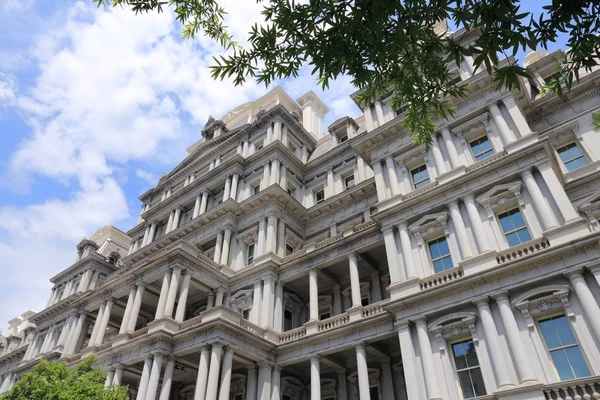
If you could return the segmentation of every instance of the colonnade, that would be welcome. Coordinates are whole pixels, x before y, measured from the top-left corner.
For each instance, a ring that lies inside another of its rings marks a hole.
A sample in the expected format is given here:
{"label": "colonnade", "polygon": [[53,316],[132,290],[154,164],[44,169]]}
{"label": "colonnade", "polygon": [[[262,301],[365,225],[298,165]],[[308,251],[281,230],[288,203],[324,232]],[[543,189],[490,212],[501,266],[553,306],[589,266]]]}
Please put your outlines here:
{"label": "colonnade", "polygon": [[71,295],[77,293],[81,293],[86,291],[95,289],[98,284],[100,277],[100,271],[93,269],[88,269],[81,273],[73,276],[63,283],[59,285],[55,285],[52,289],[50,296],[46,304],[46,308],[47,308],[65,299]]}

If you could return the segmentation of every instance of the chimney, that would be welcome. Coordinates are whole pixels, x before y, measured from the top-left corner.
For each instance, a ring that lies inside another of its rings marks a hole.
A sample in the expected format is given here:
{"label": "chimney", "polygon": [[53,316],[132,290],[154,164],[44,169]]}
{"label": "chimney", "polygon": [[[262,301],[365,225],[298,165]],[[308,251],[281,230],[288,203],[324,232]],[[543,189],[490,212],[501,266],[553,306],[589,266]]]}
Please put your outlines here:
{"label": "chimney", "polygon": [[318,140],[324,135],[323,120],[325,114],[329,112],[329,110],[313,91],[310,91],[305,94],[296,100],[301,107],[302,111],[302,123],[305,129],[310,133]]}

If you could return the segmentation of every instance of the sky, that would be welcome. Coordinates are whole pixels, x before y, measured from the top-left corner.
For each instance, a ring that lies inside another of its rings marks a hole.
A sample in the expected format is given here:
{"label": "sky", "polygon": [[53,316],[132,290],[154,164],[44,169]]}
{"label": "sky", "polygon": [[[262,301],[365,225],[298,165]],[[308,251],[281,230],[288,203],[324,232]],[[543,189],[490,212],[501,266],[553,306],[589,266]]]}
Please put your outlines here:
{"label": "sky", "polygon": [[[186,156],[185,149],[200,139],[200,132],[209,115],[219,118],[235,106],[258,98],[271,89],[251,83],[236,88],[230,81],[212,81],[208,68],[214,55],[222,53],[218,46],[204,38],[185,40],[181,38],[181,28],[170,12],[135,16],[129,9],[97,9],[92,1],[0,0],[0,328],[7,326],[7,321],[29,309],[38,311],[44,308],[51,289],[50,278],[74,263],[78,241],[106,225],[113,225],[125,231],[135,225],[141,206],[137,196],[155,186],[161,174],[168,172]],[[358,116],[360,112],[348,96],[354,91],[348,78],[341,78],[326,92],[319,89],[307,69],[297,79],[278,82],[294,99],[313,89],[330,109],[324,126],[343,116]],[[252,0],[221,0],[228,13],[227,23],[235,39],[243,43],[252,24],[261,20],[261,5]],[[524,1],[528,8],[536,8],[537,1]]]}

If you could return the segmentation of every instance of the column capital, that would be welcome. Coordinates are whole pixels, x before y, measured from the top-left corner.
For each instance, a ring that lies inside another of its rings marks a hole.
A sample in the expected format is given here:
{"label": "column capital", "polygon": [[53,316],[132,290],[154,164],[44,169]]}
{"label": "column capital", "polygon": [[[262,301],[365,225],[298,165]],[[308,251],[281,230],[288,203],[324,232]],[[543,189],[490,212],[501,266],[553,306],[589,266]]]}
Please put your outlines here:
{"label": "column capital", "polygon": [[139,282],[134,285],[139,289],[145,289],[146,285],[145,282]]}
{"label": "column capital", "polygon": [[491,295],[492,299],[499,303],[500,302],[504,302],[504,301],[508,302],[509,300],[509,293],[508,291],[504,291],[499,293],[493,294]]}
{"label": "column capital", "polygon": [[576,270],[565,273],[564,272],[564,276],[568,278],[570,280],[572,280],[578,277],[583,277],[583,273],[584,273],[583,269],[578,269]]}
{"label": "column capital", "polygon": [[453,209],[458,209],[458,199],[453,199],[447,203],[448,208]]}
{"label": "column capital", "polygon": [[313,361],[319,361],[321,357],[321,356],[317,354],[313,354],[310,358],[311,363]]}
{"label": "column capital", "polygon": [[[427,319],[424,315],[413,320],[412,321],[417,327],[425,325],[426,327],[427,323]],[[408,321],[407,322],[408,324]]]}
{"label": "column capital", "polygon": [[463,201],[468,202],[466,201],[473,202],[475,201],[475,194],[472,192],[466,194],[462,196]]}
{"label": "column capital", "polygon": [[489,298],[488,296],[484,296],[484,297],[474,300],[471,302],[475,305],[480,309],[483,308],[489,308]]}
{"label": "column capital", "polygon": [[398,229],[403,230],[409,231],[408,230],[408,225],[407,221],[401,221],[401,222],[397,224]]}
{"label": "column capital", "polygon": [[390,232],[393,232],[394,226],[395,225],[389,225],[387,226],[381,228],[381,229],[384,234],[386,234]]}
{"label": "column capital", "polygon": [[522,171],[520,172],[520,176],[524,178],[527,177],[533,177],[532,172],[533,171],[529,168]]}
{"label": "column capital", "polygon": [[362,349],[360,350],[365,350],[365,344],[364,342],[360,342],[356,344],[355,347],[357,350]]}
{"label": "column capital", "polygon": [[179,271],[180,274],[184,269],[184,267],[180,265],[177,264],[171,267],[171,268],[173,272],[178,271]]}
{"label": "column capital", "polygon": [[266,360],[261,360],[257,362],[258,367],[261,368],[272,368],[275,364],[274,362]]}
{"label": "column capital", "polygon": [[154,358],[163,359],[164,357],[169,355],[170,354],[166,352],[161,350],[156,350],[158,351],[153,351],[150,353]]}

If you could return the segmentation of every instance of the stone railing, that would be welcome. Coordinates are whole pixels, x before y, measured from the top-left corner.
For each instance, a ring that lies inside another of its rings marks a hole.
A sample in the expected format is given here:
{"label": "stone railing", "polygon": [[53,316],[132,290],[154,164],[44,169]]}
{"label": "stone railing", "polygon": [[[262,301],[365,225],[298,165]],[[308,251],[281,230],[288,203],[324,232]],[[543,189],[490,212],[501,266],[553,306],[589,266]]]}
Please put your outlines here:
{"label": "stone railing", "polygon": [[547,238],[543,237],[538,239],[532,240],[518,246],[513,247],[501,252],[496,256],[498,264],[513,261],[532,254],[541,251],[550,247],[550,244]]}
{"label": "stone railing", "polygon": [[362,314],[363,318],[379,314],[384,312],[385,311],[382,304],[379,302],[374,304],[373,304],[363,307]]}
{"label": "stone railing", "polygon": [[546,385],[544,387],[544,393],[547,400],[561,400],[584,399],[600,399],[600,377],[594,377],[592,378],[586,378],[567,381]]}
{"label": "stone railing", "polygon": [[147,334],[148,332],[148,327],[145,327],[135,331],[130,335],[130,339],[134,339],[142,336]]}
{"label": "stone railing", "polygon": [[298,328],[281,333],[279,337],[279,343],[285,343],[302,337],[306,336],[307,332],[306,331],[306,327],[303,326]]}
{"label": "stone railing", "polygon": [[200,251],[198,253],[198,258],[203,261],[203,262],[209,266],[214,268],[218,270],[221,270],[223,266],[215,262],[211,259],[205,255]]}
{"label": "stone railing", "polygon": [[449,282],[454,281],[464,276],[464,272],[462,267],[454,267],[454,268],[438,273],[426,278],[422,279],[420,284],[421,290],[425,290],[434,287],[442,285]]}
{"label": "stone railing", "polygon": [[282,263],[285,263],[296,259],[300,257],[305,254],[306,254],[306,249],[304,248],[300,250],[291,254],[290,254],[282,259]]}
{"label": "stone railing", "polygon": [[342,234],[338,234],[338,235],[333,236],[320,241],[315,244],[315,248],[318,249],[329,245],[343,238],[343,236]]}
{"label": "stone railing", "polygon": [[346,313],[342,313],[344,314],[337,315],[321,321],[319,321],[318,325],[318,329],[319,332],[327,330],[346,324],[350,321],[350,316]]}
{"label": "stone railing", "polygon": [[202,315],[199,315],[195,317],[181,323],[180,325],[180,329],[186,329],[200,324],[202,320]]}
{"label": "stone railing", "polygon": [[243,318],[241,318],[240,321],[239,325],[246,330],[252,333],[263,336],[262,335],[265,330],[259,326],[255,324],[250,322]]}
{"label": "stone railing", "polygon": [[373,226],[376,226],[377,224],[375,221],[371,220],[354,226],[353,231],[356,233],[367,229]]}

